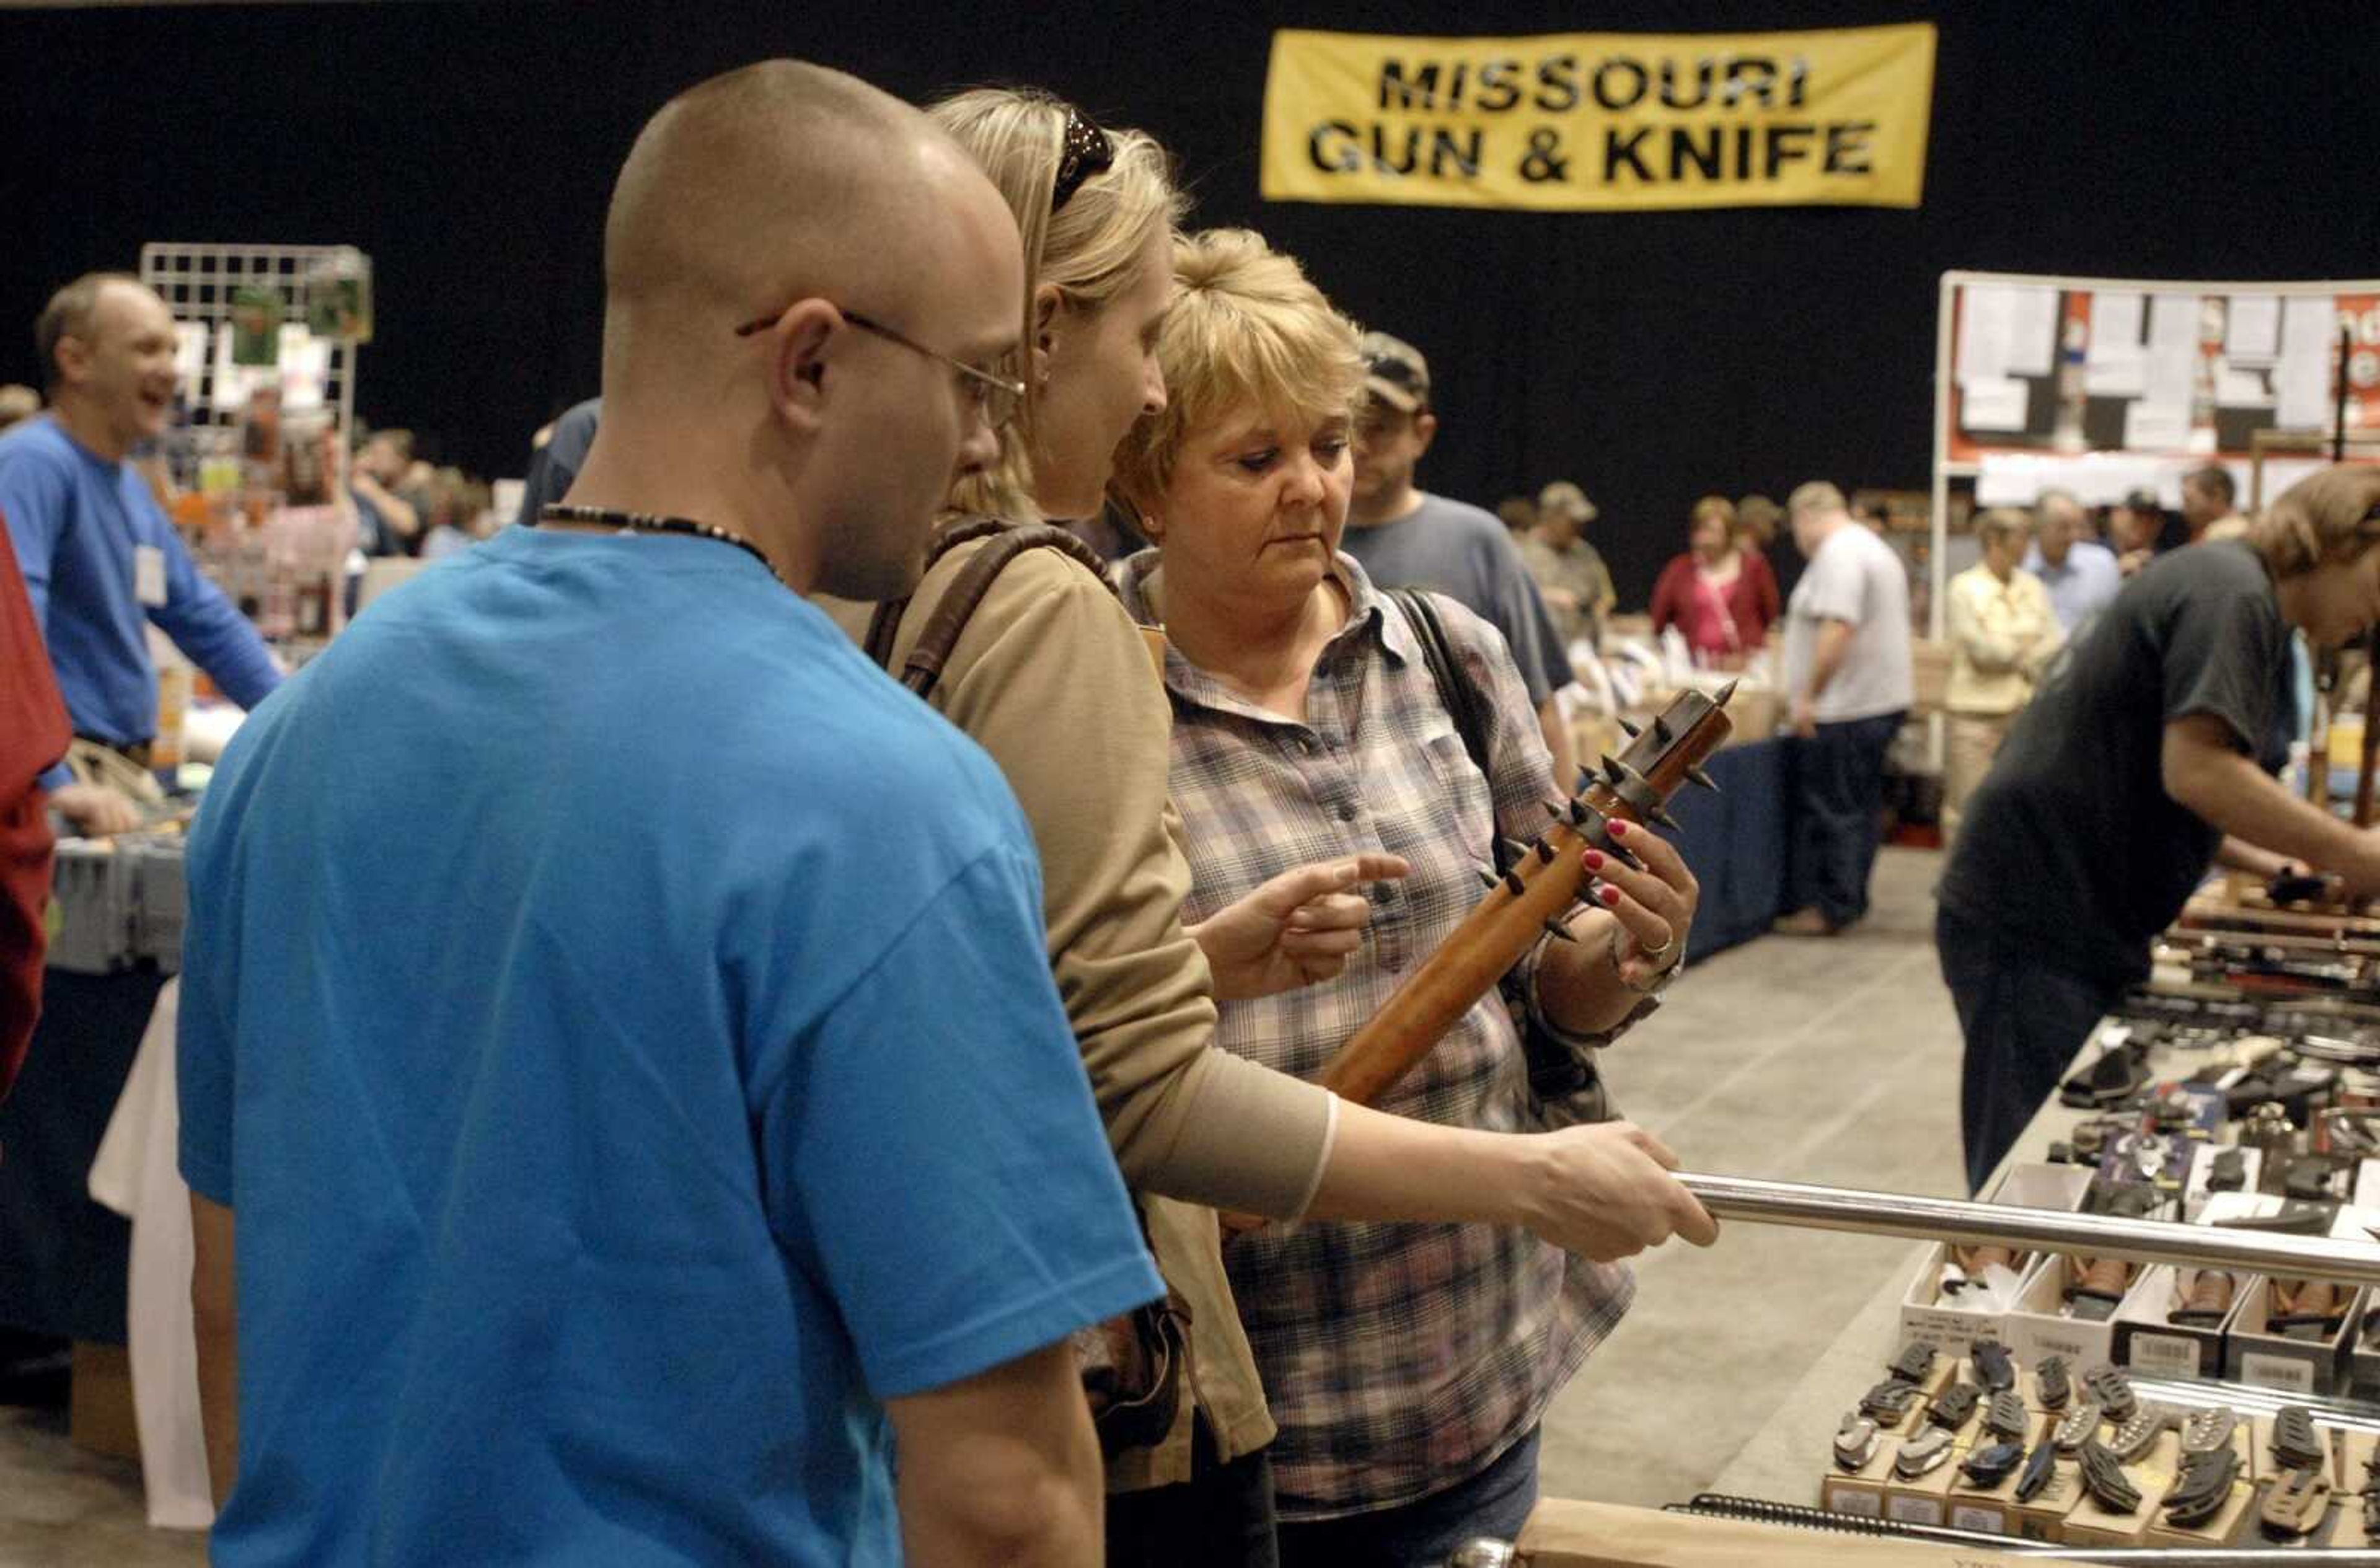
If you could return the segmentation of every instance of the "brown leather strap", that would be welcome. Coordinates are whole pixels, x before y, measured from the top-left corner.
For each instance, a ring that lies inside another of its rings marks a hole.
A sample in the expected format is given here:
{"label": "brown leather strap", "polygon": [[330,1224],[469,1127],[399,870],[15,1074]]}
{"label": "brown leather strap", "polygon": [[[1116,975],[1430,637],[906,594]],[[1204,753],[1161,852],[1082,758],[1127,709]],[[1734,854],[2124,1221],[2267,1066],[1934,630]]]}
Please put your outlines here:
{"label": "brown leather strap", "polygon": [[[967,561],[935,604],[896,677],[920,698],[926,697],[937,682],[965,626],[1000,573],[1019,555],[1035,549],[1055,549],[1075,560],[1112,594],[1104,562],[1081,540],[1063,528],[1050,524],[1013,525],[998,518],[976,517],[957,523],[939,535],[929,546],[926,565],[929,572],[947,552],[982,538],[992,541]],[[889,671],[898,630],[914,601],[905,599],[880,604],[863,644],[869,658]]]}

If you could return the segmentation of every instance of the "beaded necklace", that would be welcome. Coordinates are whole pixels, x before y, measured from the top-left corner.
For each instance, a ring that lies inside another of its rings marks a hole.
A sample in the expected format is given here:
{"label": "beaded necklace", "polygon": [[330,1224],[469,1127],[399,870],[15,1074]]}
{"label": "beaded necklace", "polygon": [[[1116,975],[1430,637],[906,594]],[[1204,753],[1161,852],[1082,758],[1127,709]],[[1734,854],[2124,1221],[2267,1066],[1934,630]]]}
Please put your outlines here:
{"label": "beaded necklace", "polygon": [[552,504],[542,508],[538,520],[540,524],[550,522],[609,527],[630,531],[681,534],[732,545],[747,553],[790,590],[791,585],[766,554],[748,538],[714,525],[677,517],[637,513],[597,507]]}

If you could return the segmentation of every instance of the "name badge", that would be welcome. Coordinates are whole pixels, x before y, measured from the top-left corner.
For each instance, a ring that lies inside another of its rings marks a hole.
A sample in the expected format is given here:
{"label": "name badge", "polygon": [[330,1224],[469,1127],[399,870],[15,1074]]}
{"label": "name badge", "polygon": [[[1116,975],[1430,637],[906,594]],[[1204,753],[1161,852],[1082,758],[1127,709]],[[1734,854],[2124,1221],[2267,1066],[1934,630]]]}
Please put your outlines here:
{"label": "name badge", "polygon": [[143,607],[164,607],[167,602],[167,581],[164,553],[160,547],[143,544],[135,546],[135,581],[136,598]]}

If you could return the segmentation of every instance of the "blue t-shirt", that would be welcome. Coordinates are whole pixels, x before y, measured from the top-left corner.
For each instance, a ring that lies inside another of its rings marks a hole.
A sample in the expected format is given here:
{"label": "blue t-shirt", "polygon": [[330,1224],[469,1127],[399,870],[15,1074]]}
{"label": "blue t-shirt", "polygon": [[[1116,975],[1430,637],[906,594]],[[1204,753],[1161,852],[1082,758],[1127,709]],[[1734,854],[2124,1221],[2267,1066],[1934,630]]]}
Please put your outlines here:
{"label": "blue t-shirt", "polygon": [[1347,526],[1341,546],[1378,587],[1417,589],[1445,594],[1497,627],[1503,635],[1532,702],[1541,707],[1553,692],[1574,679],[1567,654],[1538,589],[1502,522],[1480,508],[1425,492],[1420,504],[1405,517],[1370,527]]}
{"label": "blue t-shirt", "polygon": [[[280,675],[255,628],[197,568],[142,480],[128,464],[103,459],[75,442],[48,416],[0,434],[0,504],[75,732],[109,742],[139,743],[155,735],[157,678],[146,647],[144,619],[152,620],[235,702],[250,709],[280,682]],[[138,564],[142,546],[159,552],[163,593],[144,606]],[[43,779],[50,788],[67,781],[62,768]]]}
{"label": "blue t-shirt", "polygon": [[180,1031],[181,1169],[193,1189],[237,1212],[241,1475],[213,1538],[216,1563],[477,1561],[568,1563],[896,1563],[900,1557],[885,1401],[965,1380],[1160,1294],[1046,963],[1039,872],[1027,824],[991,762],[743,553],[704,540],[512,530],[384,597],[258,711],[231,744],[193,830]]}

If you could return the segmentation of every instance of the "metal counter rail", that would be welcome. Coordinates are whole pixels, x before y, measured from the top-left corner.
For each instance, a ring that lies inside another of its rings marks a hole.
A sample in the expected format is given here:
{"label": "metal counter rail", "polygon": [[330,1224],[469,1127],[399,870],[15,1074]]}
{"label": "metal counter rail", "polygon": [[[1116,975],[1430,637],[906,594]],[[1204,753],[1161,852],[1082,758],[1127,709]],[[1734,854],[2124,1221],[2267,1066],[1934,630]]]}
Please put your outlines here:
{"label": "metal counter rail", "polygon": [[2149,1263],[2164,1263],[2351,1283],[2380,1284],[2380,1244],[2097,1215],[1681,1172],[1677,1177],[1718,1220],[1973,1245],[1999,1245]]}

